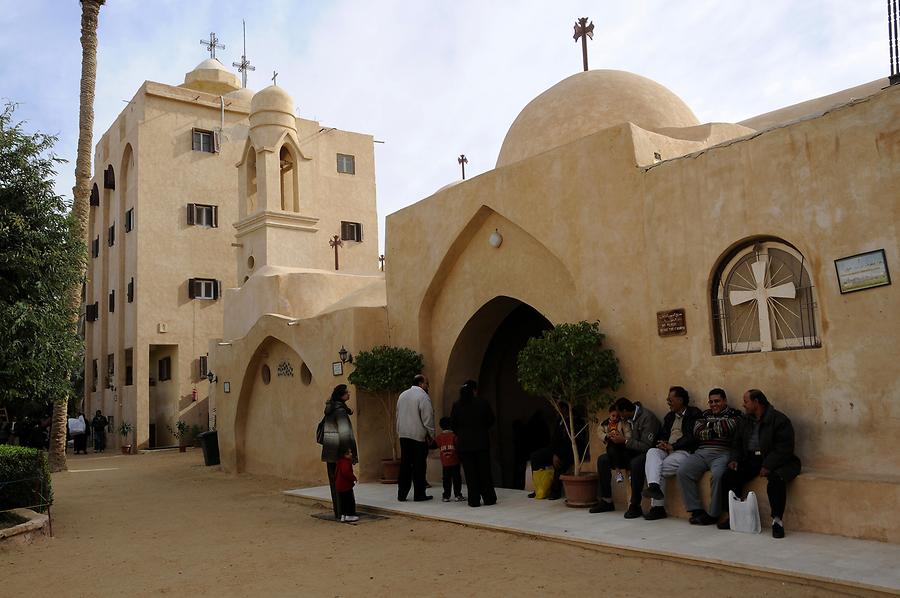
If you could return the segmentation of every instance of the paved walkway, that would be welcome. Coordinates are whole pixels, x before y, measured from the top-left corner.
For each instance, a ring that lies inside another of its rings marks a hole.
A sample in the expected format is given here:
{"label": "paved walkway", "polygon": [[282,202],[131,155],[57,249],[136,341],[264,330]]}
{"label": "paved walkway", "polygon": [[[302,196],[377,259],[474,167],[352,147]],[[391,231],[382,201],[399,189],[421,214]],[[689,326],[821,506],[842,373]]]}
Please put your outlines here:
{"label": "paved walkway", "polygon": [[[409,501],[402,503],[396,500],[396,485],[362,484],[355,489],[357,505],[373,510],[458,523],[468,525],[600,546],[613,550],[691,559],[695,562],[770,573],[880,591],[900,595],[900,545],[803,532],[792,532],[787,521],[787,537],[782,540],[773,540],[768,530],[758,536],[689,525],[684,519],[669,519],[651,522],[624,519],[622,511],[592,515],[581,509],[567,508],[562,501],[528,500],[526,491],[498,489],[499,503],[492,507],[469,508],[466,503],[443,503],[440,499],[440,488],[431,488],[436,500],[419,503]],[[331,502],[328,486],[284,491],[288,498]]]}

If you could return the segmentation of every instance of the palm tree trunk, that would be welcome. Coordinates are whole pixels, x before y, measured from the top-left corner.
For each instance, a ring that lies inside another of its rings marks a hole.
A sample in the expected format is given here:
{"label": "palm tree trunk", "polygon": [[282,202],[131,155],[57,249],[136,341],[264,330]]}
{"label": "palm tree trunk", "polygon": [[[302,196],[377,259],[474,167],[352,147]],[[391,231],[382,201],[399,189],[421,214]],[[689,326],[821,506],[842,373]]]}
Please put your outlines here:
{"label": "palm tree trunk", "polygon": [[[81,0],[82,8],[81,31],[82,59],[82,71],[80,85],[79,131],[76,162],[72,214],[78,227],[85,251],[88,243],[89,200],[91,185],[91,160],[96,72],[97,31],[100,6],[104,4],[106,0]],[[51,430],[49,464],[52,471],[62,471],[66,469],[66,450],[67,396],[54,402]],[[74,313],[80,314],[82,284],[78,282],[70,291],[70,300],[77,308]],[[72,325],[78,327],[78,316]]]}

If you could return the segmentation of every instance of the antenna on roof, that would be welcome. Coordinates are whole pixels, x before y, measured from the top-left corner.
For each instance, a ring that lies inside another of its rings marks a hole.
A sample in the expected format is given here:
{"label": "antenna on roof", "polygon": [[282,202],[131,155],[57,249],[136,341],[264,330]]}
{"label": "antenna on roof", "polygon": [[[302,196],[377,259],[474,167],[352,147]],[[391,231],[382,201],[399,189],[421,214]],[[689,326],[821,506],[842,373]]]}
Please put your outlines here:
{"label": "antenna on roof", "polygon": [[887,0],[888,16],[889,40],[890,72],[890,85],[900,83],[900,44],[898,44],[898,26],[900,26],[900,0]]}

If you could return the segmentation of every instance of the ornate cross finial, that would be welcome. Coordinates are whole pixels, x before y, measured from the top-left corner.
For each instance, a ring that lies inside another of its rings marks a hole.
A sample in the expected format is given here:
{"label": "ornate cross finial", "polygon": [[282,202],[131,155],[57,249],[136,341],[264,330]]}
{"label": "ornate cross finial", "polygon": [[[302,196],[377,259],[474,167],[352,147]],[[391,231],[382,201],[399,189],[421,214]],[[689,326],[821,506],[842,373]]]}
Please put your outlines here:
{"label": "ornate cross finial", "polygon": [[468,161],[465,155],[461,154],[458,158],[458,163],[460,164],[462,171],[462,179],[465,180],[465,166],[468,162]]}
{"label": "ornate cross finial", "polygon": [[242,20],[243,28],[243,51],[240,62],[234,62],[231,64],[239,69],[237,70],[241,73],[242,79],[242,87],[247,88],[247,72],[256,70],[256,66],[251,66],[250,60],[246,56],[246,25],[244,20]]}
{"label": "ornate cross finial", "polygon": [[329,245],[334,249],[335,259],[335,271],[339,270],[338,248],[343,246],[342,241],[338,235],[334,235],[329,241]]}
{"label": "ornate cross finial", "polygon": [[210,40],[200,40],[200,44],[207,46],[207,51],[210,52],[210,57],[215,60],[216,57],[216,49],[225,49],[225,44],[218,44],[219,40],[214,32],[210,32]]}
{"label": "ornate cross finial", "polygon": [[587,47],[586,42],[588,38],[593,39],[594,24],[591,21],[588,25],[588,17],[583,17],[576,20],[574,27],[574,34],[573,38],[576,42],[576,44],[580,37],[582,42],[583,64],[584,71],[588,71]]}
{"label": "ornate cross finial", "polygon": [[271,79],[273,83],[273,85],[277,85],[277,81],[276,80],[278,75],[277,71],[274,71],[273,69],[273,75]]}

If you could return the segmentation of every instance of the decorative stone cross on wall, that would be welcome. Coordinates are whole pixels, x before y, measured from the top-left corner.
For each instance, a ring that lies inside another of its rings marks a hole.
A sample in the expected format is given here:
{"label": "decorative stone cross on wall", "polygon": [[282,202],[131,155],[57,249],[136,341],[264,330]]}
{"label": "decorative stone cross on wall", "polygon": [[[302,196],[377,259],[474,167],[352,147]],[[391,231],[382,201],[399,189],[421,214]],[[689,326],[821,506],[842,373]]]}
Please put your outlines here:
{"label": "decorative stone cross on wall", "polygon": [[339,270],[339,262],[338,249],[343,246],[342,240],[340,239],[339,235],[334,235],[329,241],[329,245],[334,249],[335,263],[335,271]]}
{"label": "decorative stone cross on wall", "polygon": [[729,295],[729,300],[732,306],[743,304],[755,300],[758,314],[761,351],[772,351],[773,347],[772,331],[770,320],[770,304],[780,298],[787,299],[795,299],[797,290],[794,282],[787,282],[770,287],[771,277],[767,282],[766,277],[768,266],[768,256],[760,255],[756,262],[750,264],[754,280],[744,282],[755,285],[744,290],[730,290]]}

